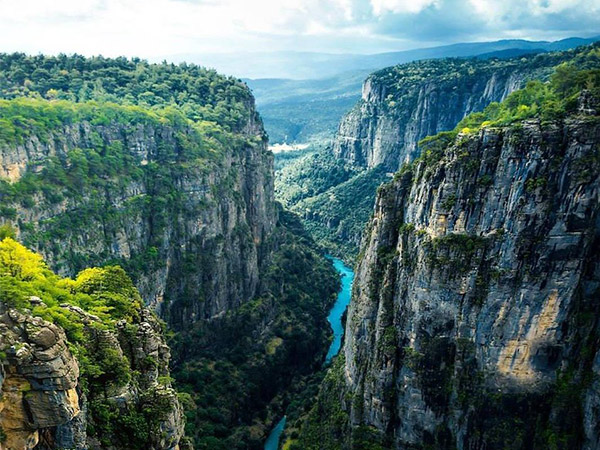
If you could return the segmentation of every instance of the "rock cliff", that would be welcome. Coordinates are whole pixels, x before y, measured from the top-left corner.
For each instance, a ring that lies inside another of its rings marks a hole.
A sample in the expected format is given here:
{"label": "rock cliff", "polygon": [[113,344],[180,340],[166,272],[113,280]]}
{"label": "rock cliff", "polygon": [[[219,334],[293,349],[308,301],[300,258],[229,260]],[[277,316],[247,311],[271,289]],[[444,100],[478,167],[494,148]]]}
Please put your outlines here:
{"label": "rock cliff", "polygon": [[363,84],[362,99],[341,121],[333,146],[333,152],[336,156],[361,167],[370,168],[382,165],[390,172],[395,172],[404,164],[419,156],[418,141],[429,135],[454,128],[458,122],[470,113],[483,110],[490,103],[503,101],[508,94],[524,86],[529,79],[545,79],[558,64],[573,57],[578,50],[557,53],[528,56],[506,60],[454,59],[426,60],[383,69],[369,76]]}
{"label": "rock cliff", "polygon": [[79,367],[76,360],[68,349],[65,335],[62,329],[37,317],[22,314],[13,309],[3,313],[0,317],[0,347],[3,352],[1,388],[2,398],[0,405],[0,426],[6,438],[0,446],[9,449],[26,449],[33,448],[39,443],[39,430],[60,426],[71,421],[81,413],[78,394],[76,389],[79,375]]}
{"label": "rock cliff", "polygon": [[[327,312],[337,287],[336,273],[296,220],[280,209],[273,199],[272,155],[267,149],[267,140],[250,91],[242,82],[193,65],[151,64],[135,59],[84,58],[76,55],[55,57],[0,54],[0,237],[14,227],[17,239],[43,255],[52,269],[71,278],[86,267],[119,265],[131,276],[143,299],[172,329],[173,374],[182,390],[180,405],[172,394],[167,370],[169,357],[163,340],[149,339],[144,330],[158,330],[154,323],[131,312],[129,322],[98,331],[93,318],[82,318],[94,325],[83,328],[92,345],[84,348],[100,361],[90,368],[88,358],[79,358],[82,373],[92,378],[97,395],[84,392],[85,402],[72,424],[63,424],[38,434],[48,448],[67,447],[77,439],[77,426],[92,428],[87,445],[106,448],[171,448],[181,437],[181,405],[186,407],[187,433],[200,448],[261,448],[273,418],[290,402],[292,389],[322,364],[328,338]],[[41,316],[64,327],[79,310],[56,310],[56,304]],[[126,300],[107,297],[112,309],[128,311]],[[132,401],[132,407],[124,412],[122,406]],[[105,372],[113,374],[109,384]]]}
{"label": "rock cliff", "polygon": [[177,449],[184,433],[183,411],[171,382],[169,367],[170,354],[161,325],[152,312],[140,306],[139,296],[122,270],[117,268],[89,269],[81,273],[76,280],[62,280],[47,270],[38,257],[10,239],[0,240],[0,283],[2,290],[0,297],[0,393],[0,447],[8,450],[37,449],[71,449],[132,448]]}
{"label": "rock cliff", "polygon": [[[18,226],[23,242],[42,253],[53,268],[63,275],[73,275],[85,267],[111,261],[122,264],[133,277],[145,300],[177,329],[183,329],[195,321],[217,316],[241,304],[256,295],[259,279],[259,267],[266,253],[263,244],[276,222],[272,182],[272,156],[267,150],[262,127],[252,108],[250,119],[241,133],[222,143],[200,134],[191,124],[182,124],[165,117],[160,122],[144,115],[98,124],[102,111],[60,122],[48,130],[27,132],[19,141],[0,143],[0,174],[12,182],[5,184],[4,216]],[[20,196],[11,193],[32,184],[39,187]],[[93,165],[104,166],[122,164],[120,171],[99,169]],[[42,114],[42,106],[32,105],[28,110]],[[77,174],[74,170],[79,161],[85,166]]]}
{"label": "rock cliff", "polygon": [[364,236],[347,323],[344,353],[324,383],[318,402],[305,429],[305,448],[361,448],[367,441],[376,448],[494,449],[499,448],[598,448],[598,388],[599,318],[598,306],[600,226],[600,126],[596,105],[585,91],[580,95],[578,110],[564,120],[525,119],[504,127],[484,127],[476,132],[465,132],[450,140],[440,135],[441,145],[398,173],[393,181],[379,189],[373,217]]}
{"label": "rock cliff", "polygon": [[387,68],[370,75],[364,83],[361,100],[342,119],[331,148],[305,158],[299,158],[281,171],[276,180],[276,192],[289,208],[301,215],[315,238],[331,252],[349,261],[354,261],[358,252],[362,232],[372,212],[376,186],[389,179],[387,175],[399,170],[402,165],[420,156],[419,141],[427,136],[452,129],[470,113],[481,111],[491,103],[502,101],[512,92],[523,87],[530,80],[547,80],[556,65],[577,58],[585,59],[588,46],[576,50],[508,59],[443,59],[419,61]]}

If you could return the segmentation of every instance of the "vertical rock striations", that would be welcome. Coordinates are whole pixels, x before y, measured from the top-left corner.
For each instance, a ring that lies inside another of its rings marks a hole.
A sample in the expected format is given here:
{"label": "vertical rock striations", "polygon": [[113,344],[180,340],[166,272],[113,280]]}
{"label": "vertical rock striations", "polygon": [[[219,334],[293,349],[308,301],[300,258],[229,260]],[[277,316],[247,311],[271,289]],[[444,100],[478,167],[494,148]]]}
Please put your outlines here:
{"label": "vertical rock striations", "polygon": [[563,52],[528,56],[506,60],[454,59],[426,60],[383,69],[369,76],[363,85],[362,99],[341,121],[333,147],[333,152],[336,156],[361,167],[372,168],[382,164],[391,173],[419,156],[418,141],[429,135],[454,128],[458,122],[470,113],[483,110],[490,102],[500,102],[510,93],[523,87],[528,80],[545,78],[551,73],[553,67],[573,57],[578,50]]}
{"label": "vertical rock striations", "polygon": [[[52,56],[0,55],[0,188],[0,236],[15,228],[20,241],[44,255],[51,268],[70,278],[86,267],[101,265],[117,272],[116,263],[129,273],[147,305],[159,313],[173,331],[174,369],[189,422],[188,434],[200,448],[261,447],[274,415],[280,413],[290,401],[290,391],[322,364],[328,336],[327,313],[337,287],[336,273],[295,219],[279,209],[273,198],[273,157],[250,91],[242,82],[193,65],[151,64],[138,60]],[[100,312],[88,311],[80,303],[52,305],[42,316],[73,332],[63,314],[87,323],[82,331],[88,340],[78,345],[97,359],[90,367],[90,359],[77,354],[83,376],[80,413],[71,420],[38,432],[46,448],[77,448],[81,429],[88,428],[87,445],[91,448],[176,448],[182,433],[182,412],[168,373],[169,354],[158,326],[146,310],[101,327],[106,309],[120,314],[128,302],[108,295]],[[90,392],[83,390],[88,379],[92,380]]]}
{"label": "vertical rock striations", "polygon": [[[267,151],[264,133],[253,109],[248,122],[239,136],[224,135],[224,143],[214,142],[191,124],[179,123],[184,119],[165,116],[157,120],[149,113],[136,116],[115,105],[113,113],[122,115],[108,124],[94,124],[105,112],[100,108],[88,117],[76,116],[49,129],[29,132],[19,141],[0,143],[0,171],[11,183],[5,183],[4,216],[19,226],[21,239],[44,255],[53,268],[65,275],[73,275],[86,266],[115,261],[123,265],[134,278],[146,302],[162,314],[177,329],[185,328],[195,321],[213,317],[239,305],[256,295],[259,282],[259,268],[266,252],[263,244],[273,229],[276,219],[272,182],[272,155]],[[32,115],[43,113],[44,104],[27,104],[26,114]],[[18,196],[32,184],[37,187],[33,192]],[[109,164],[122,165],[120,171],[111,169]]]}
{"label": "vertical rock striations", "polygon": [[[392,182],[379,189],[373,217],[364,236],[347,323],[344,356],[324,384],[319,400],[305,429],[306,448],[314,448],[315,437],[325,443],[321,448],[361,448],[365,441],[383,448],[489,449],[504,448],[596,448],[599,439],[598,378],[599,331],[600,205],[600,124],[595,103],[584,90],[574,113],[563,120],[526,119],[505,127],[483,127],[478,132],[462,133],[445,145],[447,136],[439,136],[443,146],[400,171]],[[324,423],[321,430],[313,425],[320,420]],[[333,443],[341,434],[343,445]]]}
{"label": "vertical rock striations", "polygon": [[585,55],[590,47],[583,47],[575,50],[507,59],[443,59],[419,61],[383,69],[369,76],[363,86],[362,99],[341,121],[331,150],[320,152],[313,156],[299,159],[281,171],[277,184],[278,193],[290,208],[301,215],[314,236],[333,253],[352,261],[358,253],[361,234],[371,214],[374,201],[375,187],[387,180],[387,175],[400,169],[402,165],[419,157],[421,152],[418,142],[425,137],[453,128],[470,113],[481,111],[491,103],[502,101],[512,92],[523,87],[530,80],[547,80],[556,65]]}

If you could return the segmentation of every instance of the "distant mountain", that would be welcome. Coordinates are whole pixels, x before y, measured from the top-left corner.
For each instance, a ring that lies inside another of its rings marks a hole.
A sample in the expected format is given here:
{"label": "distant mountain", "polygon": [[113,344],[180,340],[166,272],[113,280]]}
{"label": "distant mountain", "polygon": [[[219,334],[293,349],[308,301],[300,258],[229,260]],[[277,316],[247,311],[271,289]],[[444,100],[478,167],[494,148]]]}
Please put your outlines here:
{"label": "distant mountain", "polygon": [[306,80],[272,79],[244,80],[252,90],[257,102],[257,106],[262,117],[271,143],[323,141],[331,138],[341,118],[360,98],[361,86],[369,71],[355,71],[324,79]]}
{"label": "distant mountain", "polygon": [[[446,46],[370,55],[335,55],[294,53],[282,54],[258,54],[251,67],[245,69],[249,74],[259,60],[272,65],[273,74],[284,73],[293,68],[288,78],[249,78],[243,79],[252,90],[272,143],[323,141],[331,138],[341,118],[360,98],[362,82],[372,72],[378,69],[422,59],[430,59],[446,57],[458,57],[499,58],[503,59],[537,53],[570,49],[600,40],[600,35],[592,38],[570,38],[552,42],[544,41],[506,40],[491,42],[451,44]],[[275,61],[285,61],[290,65],[286,68],[279,67]],[[297,79],[302,73],[315,79]],[[232,67],[226,70],[236,74]]]}
{"label": "distant mountain", "polygon": [[472,56],[512,49],[521,49],[541,51],[554,51],[567,49],[597,41],[600,36],[588,38],[573,37],[557,41],[531,41],[518,39],[487,42],[461,43],[441,46],[375,54],[338,54],[311,52],[270,52],[210,54],[185,54],[165,55],[165,60],[177,62],[184,61],[214,68],[223,73],[227,73],[242,78],[271,78],[299,80],[329,78],[346,72],[363,71],[371,72],[376,69],[421,59]]}

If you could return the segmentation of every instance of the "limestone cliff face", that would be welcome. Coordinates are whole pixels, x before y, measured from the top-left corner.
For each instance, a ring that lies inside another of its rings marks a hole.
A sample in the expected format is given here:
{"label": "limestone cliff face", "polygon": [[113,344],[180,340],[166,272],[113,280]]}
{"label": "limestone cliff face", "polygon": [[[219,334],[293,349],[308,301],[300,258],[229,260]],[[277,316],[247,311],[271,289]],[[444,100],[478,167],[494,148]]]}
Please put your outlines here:
{"label": "limestone cliff face", "polygon": [[390,448],[550,448],[598,448],[599,401],[598,288],[600,281],[600,124],[597,116],[581,114],[561,122],[542,124],[534,119],[506,128],[484,129],[475,135],[462,135],[434,162],[420,162],[380,190],[372,219],[365,236],[347,323],[341,401],[351,426],[365,425],[379,431]]}
{"label": "limestone cliff face", "polygon": [[[102,189],[87,186],[77,187],[77,178],[66,188],[59,183],[48,192],[38,192],[26,203],[10,205],[15,212],[12,222],[20,228],[20,240],[44,255],[50,266],[61,274],[72,276],[84,267],[114,261],[124,266],[133,277],[144,299],[176,328],[183,329],[195,321],[217,316],[253,297],[259,284],[259,268],[266,252],[263,244],[276,223],[272,181],[272,154],[267,151],[263,128],[252,104],[248,104],[249,119],[223,151],[213,152],[210,140],[205,143],[209,155],[200,162],[182,160],[184,152],[189,151],[194,131],[188,125],[175,128],[170,124],[143,123],[93,123],[85,120],[60,126],[44,137],[32,132],[20,143],[4,143],[0,149],[0,176],[14,183],[27,176],[46,173],[50,162],[57,161],[67,168],[73,164],[69,156],[74,149],[100,148],[110,158],[110,148],[124,149],[134,174],[109,178]],[[69,189],[77,194],[60,195]]]}
{"label": "limestone cliff face", "polygon": [[9,310],[0,315],[0,347],[3,353],[3,359],[1,365],[0,391],[2,395],[0,402],[0,426],[6,439],[0,444],[0,448],[13,449],[32,449],[39,443],[39,430],[59,426],[72,420],[80,414],[79,398],[76,387],[79,375],[79,366],[68,348],[64,331],[59,327],[34,317],[21,314],[15,310]]}
{"label": "limestone cliff face", "polygon": [[382,165],[390,171],[397,171],[403,164],[419,157],[417,144],[419,140],[442,131],[453,129],[459,121],[470,113],[483,110],[489,103],[502,101],[508,94],[522,87],[528,80],[545,78],[550,72],[552,67],[559,64],[570,52],[547,55],[540,55],[509,60],[493,60],[489,61],[453,59],[422,61],[384,69],[369,76],[363,86],[362,99],[341,121],[333,147],[334,154],[353,164],[368,168]]}
{"label": "limestone cliff face", "polygon": [[[0,348],[2,352],[0,387],[0,426],[4,437],[0,447],[8,450],[43,449],[93,449],[108,448],[101,443],[112,437],[88,433],[88,399],[83,393],[78,361],[69,349],[69,344],[62,328],[26,313],[21,313],[13,308],[0,314]],[[147,408],[156,409],[156,425],[149,439],[149,449],[176,449],[183,435],[183,412],[175,392],[168,381],[170,352],[163,336],[160,325],[149,311],[143,311],[138,322],[134,324],[120,323],[116,332],[100,331],[93,326],[100,320],[76,307],[61,305],[78,316],[85,325],[90,346],[98,347],[107,346],[126,358],[134,375],[130,382],[116,389],[107,388],[102,401],[116,405],[123,411]]]}

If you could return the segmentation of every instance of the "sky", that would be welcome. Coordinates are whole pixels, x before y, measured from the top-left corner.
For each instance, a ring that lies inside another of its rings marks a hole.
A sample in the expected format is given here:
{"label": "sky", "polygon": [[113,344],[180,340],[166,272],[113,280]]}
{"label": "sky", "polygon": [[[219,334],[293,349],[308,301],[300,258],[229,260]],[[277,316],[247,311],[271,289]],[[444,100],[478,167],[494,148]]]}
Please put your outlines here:
{"label": "sky", "polygon": [[337,53],[375,53],[463,42],[484,41],[508,38],[552,40],[573,36],[585,37],[600,34],[600,0],[180,0],[0,0],[0,51],[21,51],[34,54],[78,53],[86,55],[125,56],[138,56],[154,60],[184,54],[290,51],[303,51]]}

